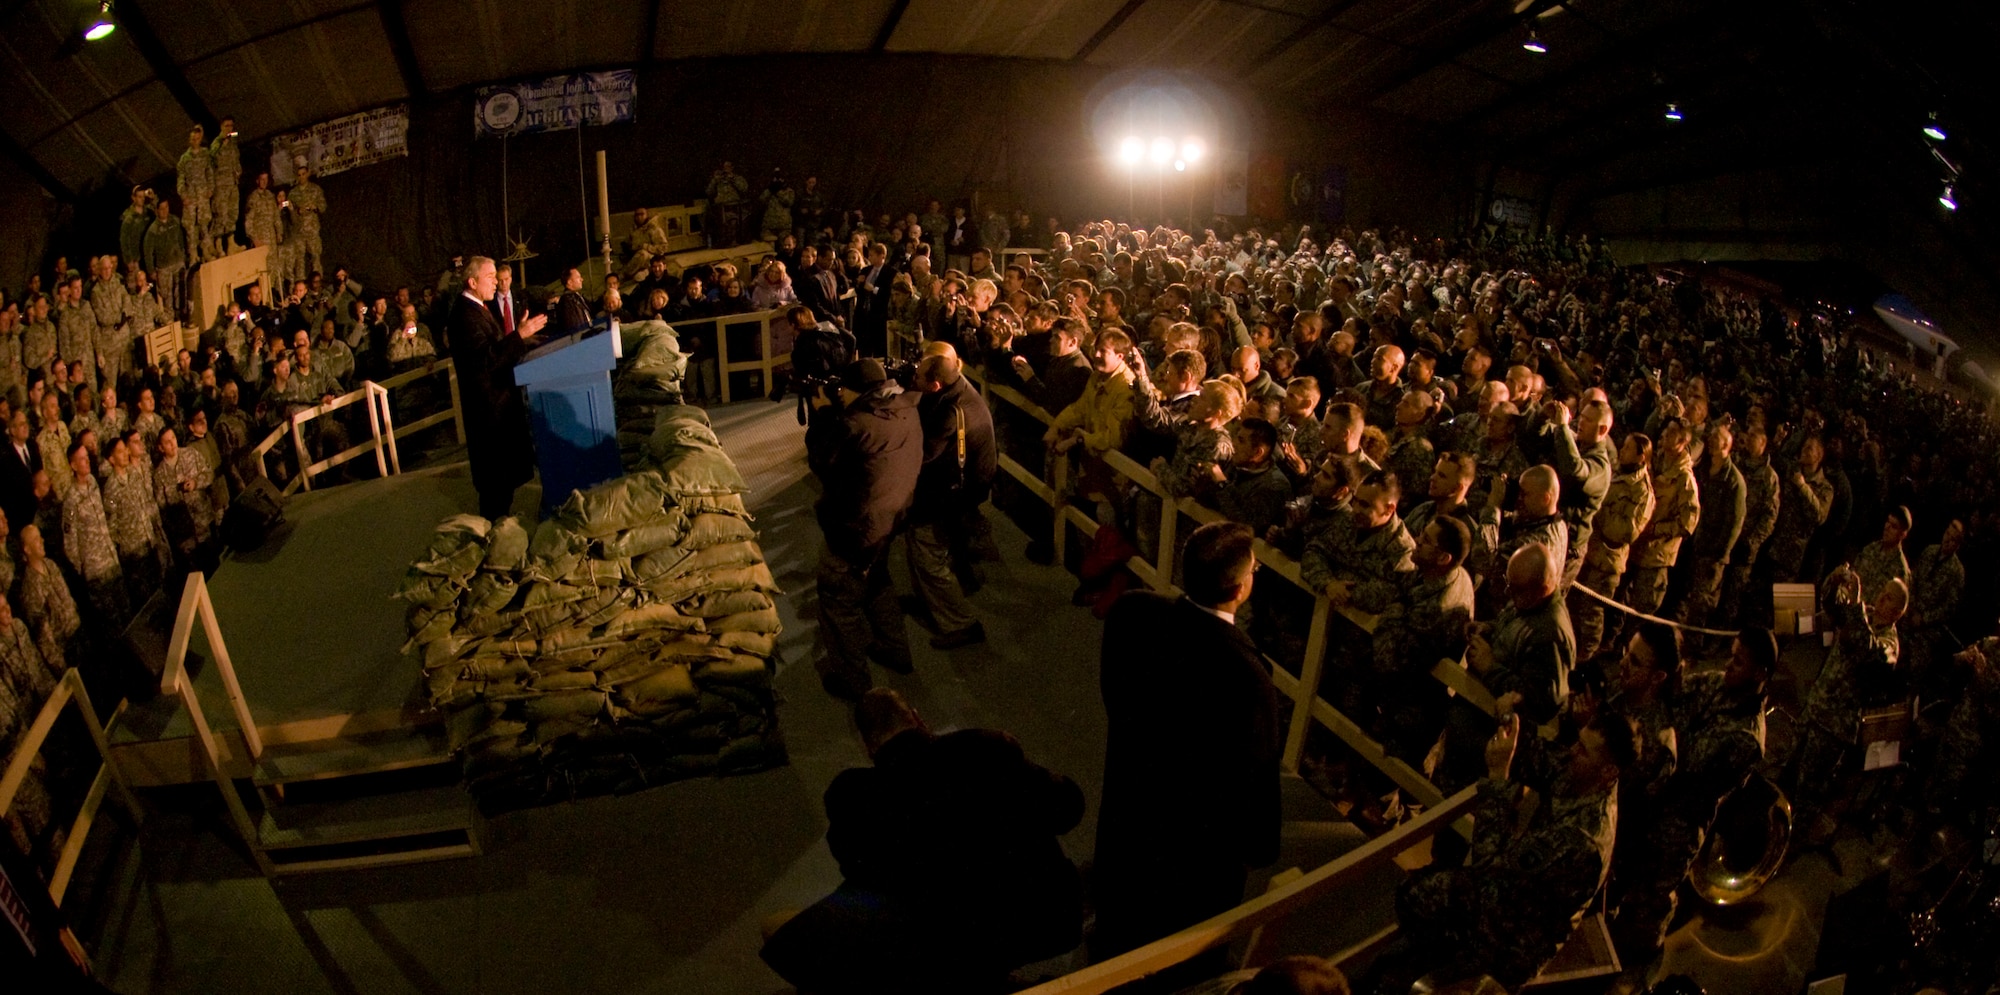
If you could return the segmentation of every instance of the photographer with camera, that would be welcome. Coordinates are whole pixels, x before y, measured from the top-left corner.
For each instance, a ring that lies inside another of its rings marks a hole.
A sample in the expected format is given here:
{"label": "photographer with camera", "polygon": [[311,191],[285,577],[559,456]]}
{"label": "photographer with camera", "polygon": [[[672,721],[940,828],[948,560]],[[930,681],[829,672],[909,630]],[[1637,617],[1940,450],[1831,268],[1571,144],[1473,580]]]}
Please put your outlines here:
{"label": "photographer with camera", "polygon": [[838,374],[838,402],[818,394],[812,398],[814,431],[808,433],[808,457],[824,488],[814,512],[825,536],[817,577],[819,624],[825,654],[815,663],[825,690],[836,697],[855,701],[874,684],[867,668],[871,659],[898,673],[913,671],[901,610],[893,594],[887,561],[889,547],[912,505],[924,459],[924,436],[917,412],[919,394],[903,391],[877,360],[865,359],[846,364]]}
{"label": "photographer with camera", "polygon": [[907,532],[909,568],[919,597],[904,601],[911,614],[933,630],[932,647],[947,650],[984,642],[986,635],[961,583],[959,570],[978,556],[975,546],[992,547],[990,527],[980,511],[997,475],[997,449],[991,413],[983,399],[963,373],[963,362],[948,343],[931,343],[916,368],[913,388],[921,397],[917,410],[923,433],[923,461]]}

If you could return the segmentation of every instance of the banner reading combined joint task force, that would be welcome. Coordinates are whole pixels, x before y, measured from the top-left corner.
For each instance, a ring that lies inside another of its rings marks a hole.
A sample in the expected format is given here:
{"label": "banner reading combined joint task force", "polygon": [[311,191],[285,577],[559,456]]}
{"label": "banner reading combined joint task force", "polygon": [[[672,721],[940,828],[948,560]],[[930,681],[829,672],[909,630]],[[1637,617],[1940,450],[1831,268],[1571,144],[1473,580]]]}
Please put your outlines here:
{"label": "banner reading combined joint task force", "polygon": [[477,137],[499,137],[569,129],[584,125],[599,125],[631,121],[635,118],[636,74],[633,70],[570,74],[536,81],[481,87],[474,93],[475,131]]}
{"label": "banner reading combined joint task force", "polygon": [[316,176],[325,177],[350,169],[408,155],[409,114],[406,103],[345,116],[317,124],[299,131],[278,136],[272,140],[271,171],[273,186],[286,186],[295,181],[294,166],[301,161],[312,168]]}

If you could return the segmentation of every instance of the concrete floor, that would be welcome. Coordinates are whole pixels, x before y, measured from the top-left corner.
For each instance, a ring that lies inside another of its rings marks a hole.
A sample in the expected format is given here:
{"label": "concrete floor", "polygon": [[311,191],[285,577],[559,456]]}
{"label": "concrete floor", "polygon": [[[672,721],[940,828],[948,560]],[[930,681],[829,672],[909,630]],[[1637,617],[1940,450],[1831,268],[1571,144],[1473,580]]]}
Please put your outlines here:
{"label": "concrete floor", "polygon": [[[103,978],[119,992],[450,993],[639,992],[769,995],[788,989],[757,957],[759,921],[777,910],[809,904],[838,883],[838,870],[824,844],[823,791],[839,770],[866,762],[846,708],[822,694],[811,666],[814,641],[813,571],[819,540],[799,429],[788,406],[752,401],[712,411],[717,430],[749,481],[763,546],[781,585],[780,721],[790,749],[790,766],[745,777],[686,781],[623,797],[601,798],[510,813],[490,821],[487,851],[478,858],[386,869],[263,879],[217,816],[211,786],[153,791],[144,832],[97,833],[69,905]],[[984,615],[991,642],[949,654],[932,651],[915,625],[909,629],[918,673],[904,678],[877,670],[877,680],[905,692],[936,729],[981,726],[1012,731],[1034,759],[1078,779],[1090,802],[1083,824],[1063,841],[1073,859],[1090,855],[1102,764],[1104,721],[1096,685],[1099,625],[1068,601],[1074,580],[1060,568],[1033,566],[1020,557],[1026,537],[992,512],[1005,561],[988,567],[989,584],[973,599]],[[1796,991],[1812,961],[1824,902],[1879,866],[1861,840],[1841,844],[1847,874],[1837,877],[1819,857],[1800,859],[1751,904],[1689,915],[1669,940],[1665,970],[1691,972],[1713,992]],[[1287,924],[1279,948],[1330,953],[1387,923],[1397,871],[1390,869],[1337,904]],[[1298,781],[1288,782],[1288,851],[1275,868],[1318,865],[1359,842],[1359,836]],[[1807,653],[1788,661],[1809,675],[1818,661]],[[1050,976],[1073,965],[1059,960],[1038,967]]]}

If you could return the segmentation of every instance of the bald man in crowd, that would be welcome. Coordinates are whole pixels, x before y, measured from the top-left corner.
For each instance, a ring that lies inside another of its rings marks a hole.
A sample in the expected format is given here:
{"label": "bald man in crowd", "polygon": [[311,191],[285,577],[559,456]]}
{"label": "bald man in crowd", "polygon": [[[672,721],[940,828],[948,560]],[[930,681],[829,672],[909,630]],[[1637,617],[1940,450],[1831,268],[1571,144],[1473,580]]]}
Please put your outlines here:
{"label": "bald man in crowd", "polygon": [[[1508,483],[1505,473],[1496,476],[1479,519],[1484,547],[1494,551],[1496,563],[1507,563],[1514,552],[1531,544],[1540,545],[1554,566],[1560,582],[1569,547],[1568,525],[1559,508],[1562,490],[1560,480],[1553,467],[1538,464],[1521,474],[1515,512],[1505,513],[1501,510]],[[1492,581],[1496,594],[1505,589],[1509,581],[1497,571]]]}
{"label": "bald man in crowd", "polygon": [[[1543,726],[1554,720],[1566,705],[1570,692],[1569,677],[1576,660],[1575,638],[1563,599],[1558,594],[1559,570],[1547,547],[1531,542],[1514,551],[1505,570],[1507,602],[1490,628],[1476,625],[1466,653],[1467,668],[1494,694],[1501,709],[1522,716],[1525,726]],[[1450,793],[1479,778],[1483,746],[1496,729],[1494,718],[1460,698],[1455,701],[1446,736],[1446,752],[1437,772],[1438,787]]]}

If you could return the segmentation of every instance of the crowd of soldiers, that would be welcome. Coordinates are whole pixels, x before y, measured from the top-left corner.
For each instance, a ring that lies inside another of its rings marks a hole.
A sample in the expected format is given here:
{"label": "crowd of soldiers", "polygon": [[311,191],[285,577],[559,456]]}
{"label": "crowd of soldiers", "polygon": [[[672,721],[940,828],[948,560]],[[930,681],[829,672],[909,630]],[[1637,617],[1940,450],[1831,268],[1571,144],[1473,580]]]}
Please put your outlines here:
{"label": "crowd of soldiers", "polygon": [[[1297,664],[1313,595],[1338,607],[1321,694],[1447,792],[1473,783],[1515,817],[1483,821],[1470,851],[1404,891],[1400,907],[1415,963],[1430,970],[1448,950],[1512,986],[1532,976],[1602,889],[1627,964],[1652,962],[1675,912],[1674,893],[1709,832],[1718,804],[1755,772],[1769,773],[1792,794],[1808,844],[1832,835],[1860,798],[1907,830],[1948,825],[1977,836],[1992,813],[1992,641],[1964,648],[1993,622],[1991,598],[1967,604],[1965,550],[1990,571],[1996,550],[1994,431],[1979,400],[1919,373],[1847,315],[1679,272],[1617,266],[1589,240],[1537,241],[1494,231],[1453,243],[1390,233],[1195,233],[1101,222],[1056,237],[1045,258],[1018,257],[989,281],[955,268],[930,278],[928,245],[890,246],[887,266],[972,291],[962,312],[918,308],[916,339],[939,340],[1046,409],[1053,422],[996,405],[1002,448],[1027,467],[1069,461],[1064,498],[1096,512],[1092,556],[1156,555],[1160,501],[1103,459],[1115,450],[1151,467],[1164,488],[1239,519],[1298,560],[1306,591],[1261,584],[1239,621],[1274,660]],[[1773,632],[1772,584],[1817,584],[1827,662],[1789,680]],[[1915,688],[1927,703],[1892,779],[1868,771],[1864,717],[1906,706]],[[1430,673],[1440,660],[1461,662],[1499,701],[1494,715],[1450,695]],[[1002,479],[997,502],[1045,536],[1047,511]],[[1765,748],[1765,718],[1774,686],[1790,720],[1789,748]],[[1554,800],[1516,807],[1523,784]]]}

